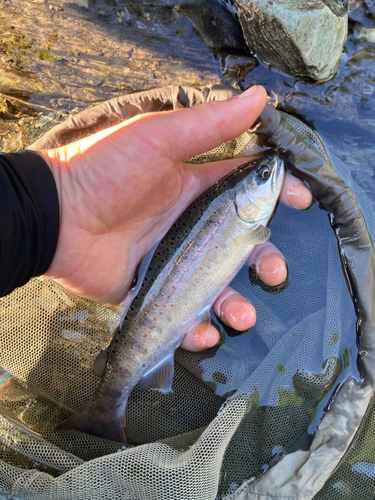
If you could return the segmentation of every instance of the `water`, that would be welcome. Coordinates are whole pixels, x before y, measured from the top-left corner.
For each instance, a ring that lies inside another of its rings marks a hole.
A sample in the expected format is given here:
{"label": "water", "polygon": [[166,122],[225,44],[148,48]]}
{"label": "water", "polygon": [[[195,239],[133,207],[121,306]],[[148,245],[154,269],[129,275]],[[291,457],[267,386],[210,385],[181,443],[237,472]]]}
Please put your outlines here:
{"label": "water", "polygon": [[375,131],[375,1],[348,1],[349,33],[338,73],[332,81],[316,86],[299,82],[259,62],[246,51],[238,23],[229,15],[222,15],[216,2],[201,1],[182,3],[165,0],[153,0],[137,2],[118,0],[91,0],[89,10],[61,0],[4,0],[0,10],[0,61],[2,68],[0,79],[0,149],[5,152],[18,150],[28,145],[53,125],[87,106],[124,94],[172,84],[201,86],[209,84],[226,83],[243,90],[255,83],[264,85],[272,98],[282,108],[303,117],[321,133],[332,151],[350,167],[354,179],[371,195],[375,187],[373,144],[372,138]]}

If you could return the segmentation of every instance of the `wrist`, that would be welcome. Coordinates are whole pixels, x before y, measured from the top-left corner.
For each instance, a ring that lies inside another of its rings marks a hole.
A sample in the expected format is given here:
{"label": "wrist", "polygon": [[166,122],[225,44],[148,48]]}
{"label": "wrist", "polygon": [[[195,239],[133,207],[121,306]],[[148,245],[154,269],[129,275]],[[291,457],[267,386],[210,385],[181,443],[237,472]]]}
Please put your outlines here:
{"label": "wrist", "polygon": [[49,168],[53,176],[55,182],[58,199],[60,210],[60,220],[61,222],[62,209],[61,186],[59,168],[60,164],[59,149],[54,149],[52,150],[39,150],[35,151],[45,162]]}

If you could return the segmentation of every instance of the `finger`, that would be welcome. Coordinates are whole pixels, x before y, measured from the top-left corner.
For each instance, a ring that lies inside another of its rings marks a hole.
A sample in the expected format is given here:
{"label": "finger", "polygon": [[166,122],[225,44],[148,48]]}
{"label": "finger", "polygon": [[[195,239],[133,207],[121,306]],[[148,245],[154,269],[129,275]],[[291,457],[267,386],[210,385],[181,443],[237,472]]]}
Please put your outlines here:
{"label": "finger", "polygon": [[245,92],[223,101],[213,101],[201,104],[188,108],[149,115],[144,115],[145,119],[139,118],[143,127],[142,132],[147,139],[148,145],[160,150],[160,144],[163,144],[163,153],[174,161],[184,161],[199,154],[206,152],[244,133],[254,122],[266,105],[267,95],[263,87],[253,86]]}
{"label": "finger", "polygon": [[207,349],[216,345],[219,341],[219,333],[216,329],[211,323],[205,321],[193,327],[185,336],[181,345],[182,348],[193,352],[198,352]]}
{"label": "finger", "polygon": [[260,279],[266,284],[271,287],[279,285],[285,281],[287,277],[287,264],[281,252],[271,243],[268,240],[267,242],[260,244],[255,247],[248,260],[247,263],[251,268],[255,270]]}
{"label": "finger", "polygon": [[306,209],[312,204],[313,198],[311,193],[305,184],[299,179],[295,177],[288,171],[286,176],[285,176],[281,192],[280,201],[283,204],[289,207],[297,209]]}
{"label": "finger", "polygon": [[212,309],[217,316],[226,324],[230,327],[238,331],[243,331],[249,329],[255,324],[256,318],[256,312],[254,307],[249,303],[247,299],[233,289],[228,287],[215,302]]}

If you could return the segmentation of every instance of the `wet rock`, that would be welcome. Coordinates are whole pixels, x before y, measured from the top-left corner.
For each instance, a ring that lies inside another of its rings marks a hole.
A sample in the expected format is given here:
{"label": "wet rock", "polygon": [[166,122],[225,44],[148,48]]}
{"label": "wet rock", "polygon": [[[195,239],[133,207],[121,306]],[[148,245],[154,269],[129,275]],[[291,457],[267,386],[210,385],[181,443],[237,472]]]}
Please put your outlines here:
{"label": "wet rock", "polygon": [[236,88],[244,89],[242,85],[242,82],[248,74],[254,70],[258,66],[258,62],[255,58],[251,57],[232,56],[225,57],[225,67],[223,68],[223,72],[222,83],[231,85]]}
{"label": "wet rock", "polygon": [[235,4],[246,42],[250,48],[259,58],[286,73],[300,80],[322,82],[330,80],[336,73],[339,64],[339,60],[347,35],[347,29],[348,21],[346,12],[340,0],[235,0]]}
{"label": "wet rock", "polygon": [[208,45],[211,48],[216,52],[236,52],[245,53],[248,51],[238,19],[230,11],[215,0],[197,0],[193,3],[187,3],[180,6],[179,11],[186,15],[193,23],[196,31]]}

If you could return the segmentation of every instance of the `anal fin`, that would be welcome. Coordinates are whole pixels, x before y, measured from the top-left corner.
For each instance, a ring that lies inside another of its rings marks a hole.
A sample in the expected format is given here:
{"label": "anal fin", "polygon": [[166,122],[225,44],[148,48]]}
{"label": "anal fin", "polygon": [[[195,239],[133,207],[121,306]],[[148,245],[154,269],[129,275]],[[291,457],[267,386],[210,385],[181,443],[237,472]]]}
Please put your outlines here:
{"label": "anal fin", "polygon": [[96,375],[101,376],[103,375],[106,367],[108,355],[108,349],[104,349],[99,353],[94,361],[93,366],[93,371]]}
{"label": "anal fin", "polygon": [[146,373],[136,386],[145,390],[150,389],[154,389],[159,391],[164,394],[173,392],[172,389],[172,384],[174,373],[174,357],[172,353]]}

